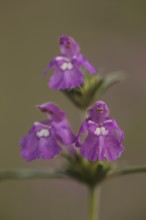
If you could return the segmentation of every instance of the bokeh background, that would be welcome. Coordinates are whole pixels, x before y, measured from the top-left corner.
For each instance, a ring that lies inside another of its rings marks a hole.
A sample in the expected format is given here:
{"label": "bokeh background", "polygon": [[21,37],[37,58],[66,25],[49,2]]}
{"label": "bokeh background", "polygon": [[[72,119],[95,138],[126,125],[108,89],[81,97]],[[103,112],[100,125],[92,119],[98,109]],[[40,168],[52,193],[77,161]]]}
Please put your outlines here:
{"label": "bokeh background", "polygon": [[[105,74],[106,73],[118,70],[122,70],[126,72],[126,80],[122,83],[114,86],[101,98],[107,102],[111,110],[111,114],[115,117],[125,132],[125,142],[126,150],[119,162],[120,166],[146,164],[146,60],[146,1],[142,0],[73,0],[29,0],[23,1],[19,0],[0,0],[0,100],[1,104],[0,125],[1,130],[0,134],[0,168],[43,168],[60,167],[62,163],[60,157],[50,161],[46,161],[40,160],[28,163],[20,157],[20,151],[19,140],[28,130],[34,121],[38,121],[44,117],[35,109],[35,105],[48,101],[54,101],[67,112],[73,128],[76,133],[78,129],[80,117],[79,112],[60,92],[50,90],[47,86],[47,78],[43,79],[41,75],[49,60],[58,53],[58,46],[57,41],[59,36],[63,34],[69,35],[75,38],[80,44],[84,54],[95,66],[99,70]],[[39,180],[28,180],[24,181],[9,181],[0,183],[0,220],[23,220],[27,219],[44,220],[87,219],[87,191],[85,187],[71,181]],[[146,175],[142,174],[137,174],[112,180],[104,183],[102,188],[100,220],[131,220],[146,220]]]}

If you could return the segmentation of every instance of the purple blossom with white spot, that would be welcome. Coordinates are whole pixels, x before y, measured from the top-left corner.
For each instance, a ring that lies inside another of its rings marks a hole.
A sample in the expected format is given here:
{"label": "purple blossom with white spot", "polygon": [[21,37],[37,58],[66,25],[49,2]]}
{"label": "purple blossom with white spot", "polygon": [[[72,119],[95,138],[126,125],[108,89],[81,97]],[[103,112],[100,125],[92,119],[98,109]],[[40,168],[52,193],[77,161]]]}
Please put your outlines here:
{"label": "purple blossom with white spot", "polygon": [[89,73],[93,74],[97,73],[95,69],[89,62],[80,52],[80,48],[78,44],[76,43],[74,39],[68,36],[63,36],[59,38],[60,50],[60,55],[55,57],[48,65],[43,75],[47,75],[45,74],[52,68],[56,69],[54,73],[50,79],[49,86],[53,89],[57,90],[70,89],[79,86],[84,83],[84,75],[80,68],[81,68],[81,66],[85,67]]}
{"label": "purple blossom with white spot", "polygon": [[[80,151],[81,155],[89,160],[94,161],[98,160],[101,161],[107,160],[108,161],[113,161],[119,158],[124,150],[125,149],[122,145],[122,143],[124,139],[124,134],[122,130],[120,128],[115,120],[109,117],[109,110],[106,104],[102,101],[97,101],[93,106],[92,108],[88,110],[88,117],[83,123],[80,129],[77,140],[76,146],[80,148]],[[85,138],[82,142],[81,139],[86,133],[86,136]]]}
{"label": "purple blossom with white spot", "polygon": [[22,147],[21,148],[21,154],[23,158],[29,161],[36,159],[42,158],[43,159],[50,159],[52,158],[59,153],[62,149],[62,144],[67,145],[69,145],[75,142],[75,137],[70,128],[65,112],[64,112],[56,105],[50,102],[38,106],[39,109],[47,114],[47,119],[43,121],[39,122],[35,122],[30,130],[20,141]]}

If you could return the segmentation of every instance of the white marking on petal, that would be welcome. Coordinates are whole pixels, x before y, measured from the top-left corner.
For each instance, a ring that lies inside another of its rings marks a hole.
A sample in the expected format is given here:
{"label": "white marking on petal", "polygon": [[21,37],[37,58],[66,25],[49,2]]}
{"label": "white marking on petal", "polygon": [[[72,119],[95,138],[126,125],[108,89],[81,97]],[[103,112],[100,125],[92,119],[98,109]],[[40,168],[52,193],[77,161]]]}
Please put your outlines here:
{"label": "white marking on petal", "polygon": [[70,71],[73,67],[72,63],[68,63],[68,68]]}
{"label": "white marking on petal", "polygon": [[108,135],[109,131],[107,129],[106,131],[106,135]]}
{"label": "white marking on petal", "polygon": [[63,63],[60,67],[63,71],[69,69],[67,70],[71,70],[73,67],[72,63],[69,62],[65,63],[67,62]]}
{"label": "white marking on petal", "polygon": [[110,132],[104,128],[106,127],[100,127],[102,128],[97,127],[99,128],[96,128],[95,132],[93,133],[98,136],[100,135],[104,135],[105,136]]}
{"label": "white marking on petal", "polygon": [[36,126],[40,125],[40,122],[34,122],[35,127]]}
{"label": "white marking on petal", "polygon": [[104,125],[105,124],[113,121],[109,119],[109,120],[104,121]]}
{"label": "white marking on petal", "polygon": [[64,60],[64,57],[59,56],[55,58],[56,61],[60,61]]}
{"label": "white marking on petal", "polygon": [[64,61],[68,62],[71,61],[67,58],[62,56],[59,56],[54,59],[57,61]]}
{"label": "white marking on petal", "polygon": [[66,70],[67,69],[68,63],[63,63],[60,68],[63,70]]}
{"label": "white marking on petal", "polygon": [[102,135],[106,135],[106,129],[103,127],[100,128],[101,132]]}
{"label": "white marking on petal", "polygon": [[54,59],[57,61],[63,60],[63,57],[60,56],[59,58],[59,56]]}
{"label": "white marking on petal", "polygon": [[39,131],[36,133],[36,136],[40,138],[43,137],[48,137],[49,136],[49,132],[48,129],[43,129]]}
{"label": "white marking on petal", "polygon": [[89,119],[88,124],[92,125],[96,125],[96,126],[98,125],[94,122],[90,120]]}
{"label": "white marking on petal", "polygon": [[94,132],[95,135],[99,136],[101,133],[100,128],[96,128],[96,130]]}

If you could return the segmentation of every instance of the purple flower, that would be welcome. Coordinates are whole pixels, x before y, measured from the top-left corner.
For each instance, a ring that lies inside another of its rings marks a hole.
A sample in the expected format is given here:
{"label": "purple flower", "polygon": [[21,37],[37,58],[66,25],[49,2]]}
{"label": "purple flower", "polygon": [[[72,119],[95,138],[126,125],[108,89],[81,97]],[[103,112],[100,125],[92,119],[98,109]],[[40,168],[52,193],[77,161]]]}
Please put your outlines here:
{"label": "purple flower", "polygon": [[[124,139],[124,134],[122,130],[120,128],[115,120],[109,117],[109,110],[107,106],[104,102],[100,101],[97,101],[92,108],[88,110],[88,114],[89,116],[83,123],[80,129],[78,136],[78,140],[76,144],[76,146],[80,147],[80,151],[81,155],[89,160],[94,161],[98,160],[101,161],[108,160],[106,161],[111,161],[115,160],[120,157],[125,148],[121,145]],[[81,137],[86,133],[88,133],[83,141],[81,141]]]}
{"label": "purple flower", "polygon": [[48,118],[49,123],[54,122],[60,122],[64,120],[66,120],[66,113],[61,110],[58,106],[50,102],[48,102],[37,106],[39,110],[42,110],[40,111],[46,113],[46,114]]}
{"label": "purple flower", "polygon": [[62,36],[59,40],[60,46],[60,55],[55,57],[48,65],[43,75],[47,75],[45,74],[52,68],[56,69],[50,80],[49,85],[52,89],[59,90],[70,88],[73,88],[79,86],[84,83],[84,77],[83,73],[80,69],[81,66],[85,67],[89,72],[89,73],[93,74],[97,71],[95,69],[84,56],[80,53],[80,49],[79,45],[75,42],[75,40],[70,37],[66,36]]}
{"label": "purple flower", "polygon": [[35,122],[30,130],[20,141],[22,147],[21,150],[21,154],[23,158],[29,161],[40,158],[45,159],[50,159],[52,158],[59,153],[62,149],[62,144],[67,145],[69,145],[75,142],[75,137],[72,132],[70,128],[69,124],[67,120],[66,115],[62,110],[60,110],[58,106],[52,103],[45,103],[43,104],[38,106],[38,107],[41,111],[46,113],[48,117],[46,120],[39,122]]}

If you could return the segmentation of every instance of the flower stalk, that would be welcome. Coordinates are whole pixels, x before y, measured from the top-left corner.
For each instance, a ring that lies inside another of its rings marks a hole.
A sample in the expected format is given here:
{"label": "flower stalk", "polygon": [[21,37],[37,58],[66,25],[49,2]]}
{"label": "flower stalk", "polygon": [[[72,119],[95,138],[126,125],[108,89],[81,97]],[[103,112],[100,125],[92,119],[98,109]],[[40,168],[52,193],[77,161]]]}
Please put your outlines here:
{"label": "flower stalk", "polygon": [[100,200],[100,193],[101,189],[100,185],[96,186],[89,187],[89,216],[88,220],[99,220],[99,216]]}

